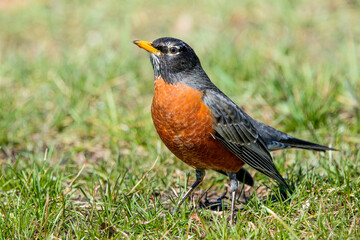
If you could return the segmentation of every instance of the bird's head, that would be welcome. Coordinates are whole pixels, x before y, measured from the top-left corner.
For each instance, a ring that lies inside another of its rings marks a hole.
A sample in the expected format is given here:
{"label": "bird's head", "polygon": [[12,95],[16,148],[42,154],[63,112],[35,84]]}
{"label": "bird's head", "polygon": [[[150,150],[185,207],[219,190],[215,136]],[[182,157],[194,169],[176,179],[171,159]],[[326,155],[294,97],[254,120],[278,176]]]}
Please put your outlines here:
{"label": "bird's head", "polygon": [[151,61],[153,66],[155,78],[161,77],[166,81],[170,83],[175,83],[178,75],[184,75],[191,74],[191,72],[198,69],[202,70],[199,59],[192,48],[187,44],[181,40],[175,38],[165,37],[157,39],[152,42],[142,41],[138,40],[132,41],[138,46],[144,49],[150,53]]}

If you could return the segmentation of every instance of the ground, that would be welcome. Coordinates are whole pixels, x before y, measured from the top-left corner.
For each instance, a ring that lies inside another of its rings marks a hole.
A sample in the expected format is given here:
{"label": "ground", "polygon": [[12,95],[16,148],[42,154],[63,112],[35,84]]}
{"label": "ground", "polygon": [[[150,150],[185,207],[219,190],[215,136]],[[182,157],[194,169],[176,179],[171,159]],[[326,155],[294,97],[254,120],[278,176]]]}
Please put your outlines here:
{"label": "ground", "polygon": [[[288,239],[359,239],[360,136],[360,30],[359,26],[360,6],[358,1],[325,0],[315,1],[253,1],[134,1],[70,1],[18,0],[0,2],[0,232],[2,239],[27,238],[52,239],[68,238],[195,239],[283,238]],[[275,163],[281,173],[296,189],[287,201],[271,201],[270,195],[278,195],[279,187],[268,178],[250,169],[256,180],[254,188],[244,187],[237,205],[239,209],[236,225],[232,226],[228,223],[229,211],[212,211],[199,208],[199,204],[205,201],[205,192],[210,200],[215,200],[225,192],[228,185],[227,177],[208,171],[204,182],[191,200],[185,203],[174,216],[170,212],[179,197],[195,179],[194,171],[173,156],[161,142],[152,125],[150,107],[153,91],[153,74],[148,55],[131,43],[136,39],[151,41],[164,35],[182,39],[195,49],[205,70],[216,85],[253,117],[294,136],[337,148],[338,152],[322,153],[294,150],[273,153]]]}

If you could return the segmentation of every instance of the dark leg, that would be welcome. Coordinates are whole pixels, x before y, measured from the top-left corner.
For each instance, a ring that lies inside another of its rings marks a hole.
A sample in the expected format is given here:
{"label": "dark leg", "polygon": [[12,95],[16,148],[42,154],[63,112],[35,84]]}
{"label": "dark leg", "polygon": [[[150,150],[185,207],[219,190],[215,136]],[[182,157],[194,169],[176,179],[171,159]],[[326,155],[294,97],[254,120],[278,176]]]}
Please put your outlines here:
{"label": "dark leg", "polygon": [[194,183],[182,198],[180,202],[177,207],[180,207],[182,204],[190,195],[199,185],[203,180],[205,175],[205,169],[196,169],[196,179]]}
{"label": "dark leg", "polygon": [[[236,177],[239,182],[244,183],[252,187],[254,186],[254,180],[251,175],[245,168],[241,168],[236,174]],[[215,171],[220,173],[224,175],[228,175],[226,171],[220,170],[215,170]]]}
{"label": "dark leg", "polygon": [[230,185],[231,191],[230,189],[231,195],[231,199],[232,203],[231,208],[231,216],[230,221],[232,225],[234,223],[235,211],[235,207],[236,193],[238,189],[238,182],[236,177],[236,173],[232,172],[230,172],[228,173],[230,180]]}

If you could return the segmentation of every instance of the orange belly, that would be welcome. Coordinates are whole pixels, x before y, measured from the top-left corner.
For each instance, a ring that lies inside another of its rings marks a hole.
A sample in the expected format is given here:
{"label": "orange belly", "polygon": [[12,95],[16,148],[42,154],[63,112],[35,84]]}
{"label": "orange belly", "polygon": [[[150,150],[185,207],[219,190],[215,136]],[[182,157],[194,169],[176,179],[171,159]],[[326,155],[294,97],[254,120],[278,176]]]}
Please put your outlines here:
{"label": "orange belly", "polygon": [[210,110],[201,100],[202,93],[192,88],[180,83],[174,85],[165,83],[162,79],[155,79],[155,91],[151,109],[152,116],[155,127],[161,139],[171,152],[187,164],[195,168],[222,170],[237,172],[245,164],[228,150],[217,140],[213,137],[214,131],[213,125],[215,121]]}

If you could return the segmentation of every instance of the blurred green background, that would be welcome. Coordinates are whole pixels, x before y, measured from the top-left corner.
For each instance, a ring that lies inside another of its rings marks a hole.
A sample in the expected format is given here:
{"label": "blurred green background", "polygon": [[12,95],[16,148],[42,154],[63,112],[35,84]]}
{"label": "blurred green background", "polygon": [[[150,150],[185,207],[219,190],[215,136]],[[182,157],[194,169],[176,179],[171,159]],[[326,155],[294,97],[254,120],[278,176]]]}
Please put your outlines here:
{"label": "blurred green background", "polygon": [[[360,72],[359,68],[360,46],[360,2],[335,0],[267,1],[254,0],[236,1],[164,1],[66,0],[62,1],[28,0],[1,0],[0,5],[0,157],[2,175],[0,179],[1,198],[7,203],[22,191],[22,184],[34,181],[34,173],[38,170],[40,192],[34,194],[32,187],[17,200],[27,202],[26,196],[45,200],[53,197],[54,209],[58,208],[59,197],[85,164],[84,169],[76,180],[63,208],[67,210],[76,194],[94,194],[97,185],[110,182],[118,192],[129,192],[159,156],[159,160],[144,182],[139,194],[168,190],[175,184],[183,187],[187,174],[193,174],[192,170],[173,156],[161,143],[152,124],[150,107],[153,91],[153,74],[148,54],[131,43],[136,39],[151,41],[166,36],[180,38],[194,48],[205,70],[213,82],[253,117],[294,136],[341,149],[328,164],[329,156],[303,151],[290,151],[275,155],[275,160],[284,175],[290,177],[299,166],[313,168],[319,179],[343,177],[336,184],[343,185],[344,178],[357,183],[360,136]],[[24,208],[29,214],[28,218],[14,213],[14,219],[6,223],[10,226],[23,221],[22,225],[45,218],[41,213],[45,205],[39,204],[38,208]],[[44,226],[51,225],[45,233],[63,236],[66,220],[59,220],[54,212],[53,221],[46,221]],[[20,227],[8,233],[23,232],[24,236],[45,236],[43,227],[35,227],[25,231]],[[210,173],[205,186],[218,182],[221,189],[227,178]],[[144,233],[128,224],[123,225],[126,237]],[[54,176],[59,178],[54,189],[48,181]],[[93,237],[101,233],[101,220],[98,225],[99,233],[93,225]],[[257,179],[270,183],[268,179],[257,173]],[[171,225],[158,230],[172,233]],[[122,201],[121,194],[112,200],[114,204]],[[14,209],[9,205],[3,205],[3,209]],[[120,176],[125,181],[117,182]],[[86,218],[83,224],[89,226]]]}

